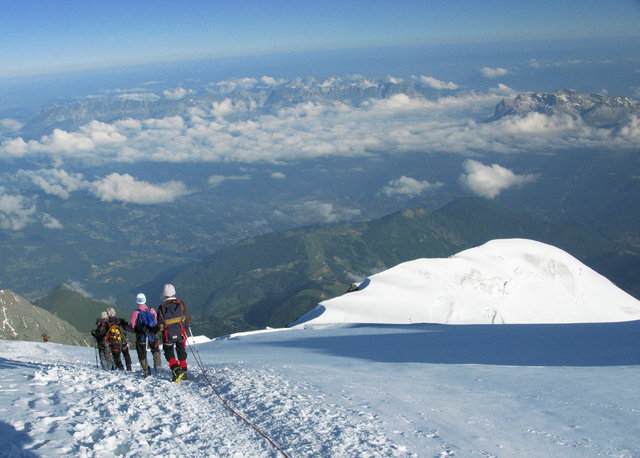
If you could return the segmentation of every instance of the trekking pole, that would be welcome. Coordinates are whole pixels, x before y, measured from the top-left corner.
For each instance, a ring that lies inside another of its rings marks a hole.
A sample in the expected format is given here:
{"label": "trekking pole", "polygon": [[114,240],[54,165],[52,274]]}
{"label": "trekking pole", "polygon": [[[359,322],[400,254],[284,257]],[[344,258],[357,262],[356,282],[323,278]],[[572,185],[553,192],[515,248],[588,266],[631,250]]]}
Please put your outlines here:
{"label": "trekking pole", "polygon": [[94,338],[95,346],[94,344],[95,352],[96,364],[96,368],[98,369],[100,368],[98,360],[98,351],[99,353],[98,347],[98,343],[97,339]]}
{"label": "trekking pole", "polygon": [[[188,326],[189,333],[192,340],[193,344],[189,343],[189,339],[187,339],[187,341],[194,357],[198,362],[201,366],[203,366],[202,362],[202,358],[200,356],[199,351],[197,347],[197,345],[195,345],[195,339],[190,326]],[[196,355],[197,353],[197,357],[196,359]]]}

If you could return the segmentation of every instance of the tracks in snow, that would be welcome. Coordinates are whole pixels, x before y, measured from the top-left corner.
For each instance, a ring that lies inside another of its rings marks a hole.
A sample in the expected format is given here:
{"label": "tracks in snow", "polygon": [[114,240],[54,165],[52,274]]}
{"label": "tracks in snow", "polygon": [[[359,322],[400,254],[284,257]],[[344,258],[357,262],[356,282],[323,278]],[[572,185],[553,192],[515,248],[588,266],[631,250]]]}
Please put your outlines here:
{"label": "tracks in snow", "polygon": [[[162,455],[279,457],[274,448],[222,406],[201,375],[190,373],[191,379],[188,383],[175,384],[161,377],[142,378],[136,373],[100,371],[85,365],[18,363],[24,365],[20,376],[27,379],[17,383],[15,396],[5,417],[15,430],[29,438],[21,450],[43,456],[67,454],[77,456],[143,456]],[[356,407],[337,406],[325,401],[325,396],[309,385],[295,385],[274,370],[249,368],[238,365],[207,366],[208,375],[223,397],[236,409],[268,435],[291,456],[408,456],[407,451],[386,436],[378,419],[361,411]]]}

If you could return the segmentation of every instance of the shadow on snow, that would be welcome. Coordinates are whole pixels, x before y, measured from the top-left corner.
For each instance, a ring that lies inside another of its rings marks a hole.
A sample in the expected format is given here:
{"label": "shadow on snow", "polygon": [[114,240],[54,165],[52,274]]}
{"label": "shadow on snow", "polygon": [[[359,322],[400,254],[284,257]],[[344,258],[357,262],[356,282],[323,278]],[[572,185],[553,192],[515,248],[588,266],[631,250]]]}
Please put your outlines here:
{"label": "shadow on snow", "polygon": [[14,426],[0,421],[0,437],[4,437],[3,445],[3,449],[0,453],[1,456],[9,456],[25,458],[37,457],[39,455],[24,449],[25,446],[33,442],[33,440],[26,431],[18,431]]}
{"label": "shadow on snow", "polygon": [[271,342],[270,345],[305,348],[337,356],[356,358],[379,362],[450,364],[474,364],[528,366],[612,366],[640,364],[640,320],[630,322],[571,324],[470,325],[449,325],[427,324],[401,325],[355,325],[345,329],[330,330],[330,337],[320,330],[301,331],[300,335],[304,337]]}

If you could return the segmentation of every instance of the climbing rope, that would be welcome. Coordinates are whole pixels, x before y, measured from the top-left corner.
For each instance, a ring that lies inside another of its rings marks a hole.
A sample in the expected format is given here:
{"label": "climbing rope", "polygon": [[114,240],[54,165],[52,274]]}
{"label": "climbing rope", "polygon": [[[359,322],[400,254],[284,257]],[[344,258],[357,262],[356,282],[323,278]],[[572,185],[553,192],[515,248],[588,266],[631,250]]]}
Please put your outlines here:
{"label": "climbing rope", "polygon": [[[221,403],[234,415],[251,428],[267,441],[273,447],[286,458],[290,458],[290,456],[271,439],[268,435],[234,409],[223,397],[216,388],[209,378],[204,367],[202,360],[196,346],[191,344],[187,338],[188,346],[205,380]],[[189,332],[192,339],[194,337],[190,327],[189,328]]]}

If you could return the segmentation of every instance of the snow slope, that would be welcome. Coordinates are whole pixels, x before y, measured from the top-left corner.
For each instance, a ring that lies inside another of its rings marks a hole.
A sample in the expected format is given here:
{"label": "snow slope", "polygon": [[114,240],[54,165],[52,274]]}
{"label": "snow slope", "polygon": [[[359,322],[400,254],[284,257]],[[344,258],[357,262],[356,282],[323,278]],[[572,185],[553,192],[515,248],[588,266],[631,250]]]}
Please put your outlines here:
{"label": "snow slope", "polygon": [[361,290],[321,302],[318,307],[296,321],[293,325],[332,323],[440,323],[447,324],[568,323],[626,321],[640,319],[640,302],[564,251],[544,243],[523,239],[492,240],[482,246],[466,250],[446,259],[419,259],[407,262],[372,276],[360,286]]}
{"label": "snow slope", "polygon": [[[637,394],[640,359],[640,322],[635,322],[539,325],[371,325],[294,329],[222,339],[197,346],[209,379],[226,401],[267,434],[292,457],[412,456],[509,457],[532,456],[590,457],[595,456],[640,457],[640,398]],[[99,371],[91,349],[41,343],[5,341],[0,344],[0,431],[5,432],[2,456],[195,456],[274,457],[279,455],[262,437],[233,415],[218,400],[189,355],[192,379],[184,384],[171,384],[166,373],[143,380],[137,373]]]}

